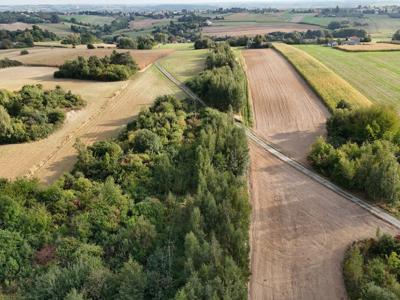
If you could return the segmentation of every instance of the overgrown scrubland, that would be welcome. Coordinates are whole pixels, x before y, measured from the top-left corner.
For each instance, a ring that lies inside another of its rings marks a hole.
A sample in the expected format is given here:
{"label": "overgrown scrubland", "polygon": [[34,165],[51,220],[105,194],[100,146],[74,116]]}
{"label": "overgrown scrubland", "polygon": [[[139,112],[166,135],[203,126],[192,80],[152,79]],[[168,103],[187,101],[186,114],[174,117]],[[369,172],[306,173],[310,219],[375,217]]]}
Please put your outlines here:
{"label": "overgrown scrubland", "polygon": [[166,96],[157,99],[151,108],[140,113],[138,117],[117,140],[98,142],[88,147],[78,143],[79,158],[73,172],[64,176],[52,186],[42,187],[35,181],[19,180],[12,182],[0,181],[0,238],[2,242],[0,280],[3,293],[16,295],[29,299],[140,299],[243,299],[247,297],[247,289],[249,250],[249,218],[250,210],[245,176],[248,160],[248,147],[244,131],[234,125],[232,117],[208,108],[193,112],[189,106],[172,97]]}
{"label": "overgrown scrubland", "polygon": [[79,109],[85,105],[85,101],[79,96],[65,91],[59,86],[52,90],[44,90],[41,85],[27,85],[17,92],[13,92],[5,90],[0,90],[0,144],[9,143],[18,143],[37,140],[47,137],[51,133],[63,123],[65,119],[65,111]]}

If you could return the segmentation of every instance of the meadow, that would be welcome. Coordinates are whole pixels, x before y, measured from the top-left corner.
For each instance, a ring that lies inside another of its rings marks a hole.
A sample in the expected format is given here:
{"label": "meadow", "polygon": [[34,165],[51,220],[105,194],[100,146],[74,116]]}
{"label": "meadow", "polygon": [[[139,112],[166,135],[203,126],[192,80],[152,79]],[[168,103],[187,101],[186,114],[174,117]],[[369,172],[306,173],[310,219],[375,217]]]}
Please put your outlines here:
{"label": "meadow", "polygon": [[399,109],[400,107],[400,51],[386,52],[355,52],[353,53],[341,51],[327,47],[311,45],[298,45],[296,49],[301,49],[319,61],[339,75],[372,101],[380,104],[391,105]]}
{"label": "meadow", "polygon": [[65,21],[69,21],[71,18],[75,18],[78,22],[87,23],[94,25],[99,25],[110,24],[115,18],[111,16],[109,16],[87,15],[74,14],[70,15],[60,15],[60,18]]}
{"label": "meadow", "polygon": [[[371,104],[370,100],[362,94],[350,84],[329,68],[313,57],[300,49],[289,45],[278,43],[274,43],[274,48],[280,52],[285,57],[289,60],[289,61],[320,97],[323,100],[330,110],[335,109],[337,104],[340,100],[345,100],[352,105],[357,107]],[[344,52],[336,50],[332,50],[343,54]]]}

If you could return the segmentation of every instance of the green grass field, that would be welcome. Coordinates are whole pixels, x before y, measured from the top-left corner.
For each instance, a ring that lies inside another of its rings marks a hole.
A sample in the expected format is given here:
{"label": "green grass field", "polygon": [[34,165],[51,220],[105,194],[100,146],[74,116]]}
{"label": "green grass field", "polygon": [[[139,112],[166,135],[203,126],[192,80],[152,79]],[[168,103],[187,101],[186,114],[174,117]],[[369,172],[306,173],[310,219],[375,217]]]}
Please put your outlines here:
{"label": "green grass field", "polygon": [[195,50],[181,49],[176,51],[170,55],[160,60],[159,63],[174,76],[181,81],[184,82],[192,77],[197,74],[204,70],[205,59],[208,53],[209,49],[199,50]]}
{"label": "green grass field", "polygon": [[47,30],[51,32],[52,32],[61,37],[64,37],[72,33],[71,28],[70,30],[71,23],[64,22],[62,23],[53,24],[49,23],[43,24],[39,24],[39,28],[40,26],[43,30]]}
{"label": "green grass field", "polygon": [[331,48],[313,45],[300,45],[295,47],[308,53],[338,74],[372,101],[378,103],[395,106],[398,109],[400,109],[400,52],[362,52],[352,53],[336,50]]}
{"label": "green grass field", "polygon": [[337,103],[342,100],[345,100],[356,107],[371,105],[370,100],[350,84],[331,69],[323,64],[317,59],[298,48],[282,43],[274,43],[274,48],[280,52],[288,60],[322,100],[324,101],[328,108],[332,111],[336,108]]}
{"label": "green grass field", "polygon": [[110,16],[106,16],[86,15],[81,15],[73,14],[68,16],[64,15],[59,15],[62,20],[68,21],[72,18],[75,18],[78,22],[89,23],[95,25],[99,25],[110,24],[115,18]]}

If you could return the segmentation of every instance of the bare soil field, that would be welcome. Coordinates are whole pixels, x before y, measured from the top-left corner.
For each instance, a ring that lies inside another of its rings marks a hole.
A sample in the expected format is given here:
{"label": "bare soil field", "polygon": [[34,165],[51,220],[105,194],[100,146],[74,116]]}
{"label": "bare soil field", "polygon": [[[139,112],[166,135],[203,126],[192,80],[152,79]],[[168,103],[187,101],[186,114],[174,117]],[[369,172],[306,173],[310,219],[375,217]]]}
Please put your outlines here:
{"label": "bare soil field", "polygon": [[1,87],[13,90],[18,89],[25,84],[41,83],[47,88],[54,87],[57,83],[65,89],[70,89],[75,93],[80,94],[88,103],[87,107],[77,112],[70,112],[64,125],[56,132],[45,139],[31,143],[7,145],[0,145],[0,177],[13,178],[24,176],[31,176],[38,177],[43,183],[49,183],[55,180],[63,173],[71,169],[76,159],[76,152],[73,146],[77,138],[86,144],[113,137],[144,107],[150,105],[156,96],[166,94],[176,94],[178,89],[168,81],[164,79],[154,67],[149,68],[144,72],[136,74],[130,81],[106,83],[75,80],[53,80],[52,75],[55,68],[31,67],[17,67],[0,70],[0,77]]}
{"label": "bare soil field", "polygon": [[350,45],[343,45],[336,47],[339,49],[350,52],[361,52],[382,51],[400,51],[400,44],[388,43],[372,43],[370,44]]}
{"label": "bare soil field", "polygon": [[[26,65],[37,66],[44,66],[57,67],[64,63],[66,60],[73,59],[79,56],[88,57],[94,55],[101,57],[111,54],[115,49],[95,49],[91,50],[85,49],[55,48],[36,48],[29,50],[29,55],[20,55],[20,50],[16,50],[12,52],[0,53],[0,58],[8,57],[8,58],[20,61]],[[146,67],[155,61],[173,52],[173,49],[156,49],[154,50],[116,50],[119,52],[130,52],[131,56],[135,59],[141,69]]]}
{"label": "bare soil field", "polygon": [[279,54],[275,50],[269,49],[262,49],[258,50],[246,50],[242,52],[245,59],[247,73],[253,105],[254,123],[254,129],[260,135],[275,144],[288,155],[303,163],[306,163],[306,156],[312,143],[317,137],[325,134],[325,123],[329,113],[323,104],[289,63]]}
{"label": "bare soil field", "polygon": [[159,23],[164,23],[169,21],[171,19],[154,19],[148,18],[150,19],[144,19],[132,21],[129,22],[129,28],[132,29],[141,29],[151,27]]}
{"label": "bare soil field", "polygon": [[347,298],[342,275],[342,263],[344,252],[352,241],[374,236],[378,227],[384,232],[393,233],[397,232],[393,228],[357,205],[347,200],[304,175],[252,143],[250,152],[251,156],[250,183],[252,206],[252,218],[250,235],[251,243],[251,276],[249,286],[249,300],[276,300],[343,299]]}
{"label": "bare soil field", "polygon": [[298,31],[302,31],[318,29],[318,26],[304,24],[286,23],[278,24],[268,24],[242,25],[228,26],[211,26],[203,28],[203,34],[209,36],[215,36],[219,37],[224,36],[242,36],[240,35],[254,36],[260,34],[265,34],[276,31],[289,32],[297,30]]}
{"label": "bare soil field", "polygon": [[14,22],[16,23],[6,24],[0,24],[0,30],[7,30],[12,31],[21,30],[30,29],[32,28],[32,24],[25,23],[21,22]]}

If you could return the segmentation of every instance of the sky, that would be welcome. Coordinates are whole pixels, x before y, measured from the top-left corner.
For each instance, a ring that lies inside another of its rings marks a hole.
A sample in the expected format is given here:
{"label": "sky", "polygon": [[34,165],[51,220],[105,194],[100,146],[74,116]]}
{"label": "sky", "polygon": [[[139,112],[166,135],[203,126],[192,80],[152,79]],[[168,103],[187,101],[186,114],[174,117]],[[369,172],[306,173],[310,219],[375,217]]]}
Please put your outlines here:
{"label": "sky", "polygon": [[[82,0],[18,0],[0,0],[0,5],[13,5],[28,4],[32,5],[37,4],[78,4],[84,5],[91,4],[125,4],[138,5],[165,4],[165,3],[172,4],[199,4],[210,3],[214,4],[225,3],[233,3],[231,2],[240,3],[256,2],[271,3],[288,2],[297,3],[308,2],[306,3],[315,2],[321,2],[321,0],[290,0],[286,1],[278,0],[219,0],[155,0]],[[344,3],[347,1],[345,0],[338,1],[332,0],[328,2],[340,2]],[[371,2],[361,0],[357,2]]]}

